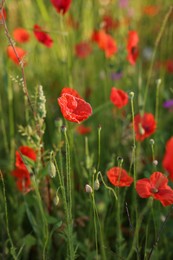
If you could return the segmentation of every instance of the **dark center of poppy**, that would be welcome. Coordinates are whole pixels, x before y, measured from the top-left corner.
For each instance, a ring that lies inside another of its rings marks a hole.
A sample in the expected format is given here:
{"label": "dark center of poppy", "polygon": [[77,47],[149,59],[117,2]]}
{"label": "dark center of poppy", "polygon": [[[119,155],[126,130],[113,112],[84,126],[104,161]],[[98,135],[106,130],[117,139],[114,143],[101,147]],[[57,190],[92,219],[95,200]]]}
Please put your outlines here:
{"label": "dark center of poppy", "polygon": [[151,191],[153,193],[158,193],[158,189],[156,188],[152,188]]}
{"label": "dark center of poppy", "polygon": [[131,48],[131,52],[133,55],[137,54],[137,46],[136,48],[135,46]]}

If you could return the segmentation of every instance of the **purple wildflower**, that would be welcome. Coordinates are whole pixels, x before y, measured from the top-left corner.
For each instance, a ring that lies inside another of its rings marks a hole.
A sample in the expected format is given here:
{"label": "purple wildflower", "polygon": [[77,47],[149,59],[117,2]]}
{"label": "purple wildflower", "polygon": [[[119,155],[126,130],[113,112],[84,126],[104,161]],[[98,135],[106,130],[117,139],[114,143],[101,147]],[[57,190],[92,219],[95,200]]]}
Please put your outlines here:
{"label": "purple wildflower", "polygon": [[111,74],[111,78],[113,81],[117,81],[121,79],[123,75],[124,74],[120,71],[118,72],[112,72]]}
{"label": "purple wildflower", "polygon": [[169,100],[168,100],[163,103],[163,107],[166,108],[172,108],[173,106],[173,99]]}
{"label": "purple wildflower", "polygon": [[128,5],[129,0],[119,0],[119,6],[122,8],[126,8]]}

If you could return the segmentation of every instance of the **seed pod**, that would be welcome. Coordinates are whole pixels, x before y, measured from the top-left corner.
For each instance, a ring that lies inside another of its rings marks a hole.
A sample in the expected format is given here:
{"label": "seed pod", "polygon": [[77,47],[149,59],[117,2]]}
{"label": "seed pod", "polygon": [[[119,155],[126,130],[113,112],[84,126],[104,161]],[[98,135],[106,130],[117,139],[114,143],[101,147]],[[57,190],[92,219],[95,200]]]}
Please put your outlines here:
{"label": "seed pod", "polygon": [[59,200],[60,200],[58,195],[57,193],[54,199],[54,202],[56,206],[59,204]]}
{"label": "seed pod", "polygon": [[93,191],[91,186],[87,184],[85,186],[85,191],[88,193],[92,193]]}
{"label": "seed pod", "polygon": [[54,163],[51,161],[50,160],[48,167],[48,172],[50,177],[53,178],[56,176],[56,169]]}
{"label": "seed pod", "polygon": [[98,190],[100,187],[100,183],[98,179],[96,179],[94,183],[94,190]]}

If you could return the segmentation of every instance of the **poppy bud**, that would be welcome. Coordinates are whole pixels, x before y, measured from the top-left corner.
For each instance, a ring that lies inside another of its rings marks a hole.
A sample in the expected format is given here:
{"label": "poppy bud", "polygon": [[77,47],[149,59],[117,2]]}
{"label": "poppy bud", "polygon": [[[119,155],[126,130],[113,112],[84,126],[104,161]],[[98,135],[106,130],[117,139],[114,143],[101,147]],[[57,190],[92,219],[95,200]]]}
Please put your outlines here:
{"label": "poppy bud", "polygon": [[56,195],[54,199],[54,202],[56,206],[59,204],[59,197],[57,193],[56,194]]}
{"label": "poppy bud", "polygon": [[154,160],[153,163],[154,166],[157,166],[158,165],[158,161],[156,160]]}
{"label": "poppy bud", "polygon": [[90,185],[86,184],[85,187],[85,191],[88,193],[92,193],[93,191],[92,187]]}
{"label": "poppy bud", "polygon": [[48,172],[51,178],[54,178],[56,175],[56,169],[54,163],[51,161],[50,160],[48,167]]}
{"label": "poppy bud", "polygon": [[150,144],[153,145],[154,145],[155,142],[154,139],[150,139]]}
{"label": "poppy bud", "polygon": [[129,95],[132,100],[134,97],[134,92],[130,92]]}
{"label": "poppy bud", "polygon": [[94,183],[94,190],[98,190],[100,187],[100,183],[98,179],[96,179]]}

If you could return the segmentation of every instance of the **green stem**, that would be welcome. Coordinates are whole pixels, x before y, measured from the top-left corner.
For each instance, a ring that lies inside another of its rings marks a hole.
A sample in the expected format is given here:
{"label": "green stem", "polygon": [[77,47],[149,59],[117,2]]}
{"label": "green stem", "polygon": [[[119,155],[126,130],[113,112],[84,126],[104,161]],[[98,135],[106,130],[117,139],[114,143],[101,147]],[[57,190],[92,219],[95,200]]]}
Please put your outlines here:
{"label": "green stem", "polygon": [[100,145],[101,139],[101,127],[99,127],[98,130],[98,158],[97,171],[99,171],[100,164],[100,160],[101,148],[101,143]]}
{"label": "green stem", "polygon": [[43,0],[36,0],[37,2],[37,4],[43,17],[46,21],[49,21],[49,15],[46,8]]}
{"label": "green stem", "polygon": [[134,93],[132,92],[130,93],[131,97],[131,109],[132,119],[133,131],[132,129],[133,133],[133,151],[134,155],[133,159],[134,157],[133,164],[133,168],[134,182],[134,186],[136,186],[136,140],[135,131],[135,127],[134,112]]}
{"label": "green stem", "polygon": [[157,129],[158,127],[158,120],[159,116],[158,118],[159,112],[159,93],[161,81],[160,78],[158,81],[157,79],[156,93],[156,98],[155,113],[155,119],[157,123]]}
{"label": "green stem", "polygon": [[114,190],[115,189],[110,188],[112,187],[107,186],[105,182],[101,173],[102,172],[98,172],[97,174],[97,178],[100,176],[103,183],[106,189],[110,190],[113,194],[115,198],[115,200],[118,200],[118,198]]}
{"label": "green stem", "polygon": [[6,192],[4,180],[3,175],[0,169],[0,178],[2,182],[3,190],[4,203],[5,209],[5,214],[6,228],[9,241],[11,246],[11,250],[10,251],[12,256],[14,260],[17,260],[16,250],[13,243],[10,233],[9,227],[8,214],[7,201],[6,196]]}
{"label": "green stem", "polygon": [[39,190],[37,181],[34,176],[33,178],[34,182],[34,186],[37,200],[38,204],[42,219],[43,223],[43,228],[44,226],[43,233],[44,238],[43,255],[43,260],[45,260],[48,258],[46,257],[47,251],[46,253],[49,238],[49,234],[48,225],[45,214],[43,207],[42,201]]}
{"label": "green stem", "polygon": [[90,195],[92,195],[92,203],[93,207],[94,221],[94,225],[95,235],[95,239],[96,253],[96,260],[98,259],[98,234],[97,227],[96,216],[95,207],[95,203],[94,192]]}
{"label": "green stem", "polygon": [[[152,201],[149,199],[147,204],[140,214],[137,220],[136,221],[136,225],[134,234],[133,239],[132,245],[129,254],[126,259],[129,260],[131,260],[134,252],[134,250],[138,249],[138,241],[140,228],[142,223],[143,219],[144,216],[151,207],[152,205]],[[137,254],[137,259],[140,259],[140,256],[138,251],[136,252]]]}
{"label": "green stem", "polygon": [[4,146],[6,154],[9,154],[8,140],[7,136],[7,132],[5,128],[4,115],[3,117],[2,106],[1,96],[0,99],[0,114],[1,124],[2,134],[3,138],[2,138],[4,142]]}
{"label": "green stem", "polygon": [[173,10],[173,6],[170,6],[170,7],[167,13],[166,14],[164,19],[160,30],[155,42],[155,46],[152,56],[150,65],[149,70],[148,77],[145,89],[144,98],[143,107],[143,111],[142,111],[144,114],[147,99],[148,93],[149,88],[152,74],[153,67],[156,54],[158,47],[162,37],[167,23],[169,18],[171,15]]}

